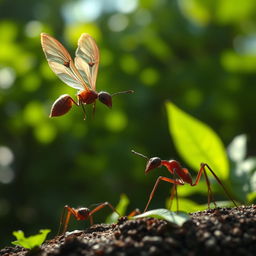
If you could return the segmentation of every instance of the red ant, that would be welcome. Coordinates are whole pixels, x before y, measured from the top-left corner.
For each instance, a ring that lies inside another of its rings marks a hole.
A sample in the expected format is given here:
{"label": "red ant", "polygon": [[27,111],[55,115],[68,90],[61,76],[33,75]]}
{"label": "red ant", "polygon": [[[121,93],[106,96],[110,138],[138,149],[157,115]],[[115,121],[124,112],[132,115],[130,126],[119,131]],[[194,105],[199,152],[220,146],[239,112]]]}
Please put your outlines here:
{"label": "red ant", "polygon": [[132,153],[136,154],[148,160],[145,171],[146,175],[150,170],[163,166],[165,166],[170,173],[179,177],[174,179],[161,176],[159,176],[153,188],[146,206],[144,212],[147,211],[148,207],[161,180],[174,184],[174,188],[172,189],[171,194],[170,200],[172,200],[176,191],[177,194],[177,185],[185,185],[186,182],[192,186],[196,186],[200,180],[202,173],[204,173],[205,178],[208,190],[208,209],[212,200],[216,208],[216,204],[213,198],[212,191],[210,186],[210,182],[207,175],[205,167],[209,170],[217,181],[221,186],[230,200],[231,200],[237,208],[237,205],[230,195],[226,189],[223,184],[207,163],[201,163],[199,172],[198,173],[195,182],[193,183],[191,175],[187,169],[182,167],[178,161],[174,160],[162,160],[158,157],[149,158],[146,156],[132,150]]}
{"label": "red ant", "polygon": [[[106,206],[108,206],[112,211],[117,213],[119,216],[120,217],[121,216],[117,211],[110,203],[106,202],[102,203],[101,203],[92,210],[89,210],[91,209],[85,207],[77,208],[73,208],[69,206],[68,205],[64,206],[63,214],[62,215],[59,229],[58,234],[64,234],[67,230],[68,225],[70,220],[71,214],[79,221],[80,220],[87,220],[89,217],[90,223],[92,226],[93,224],[93,214],[100,210]],[[65,214],[65,210],[67,210],[67,213],[65,217]],[[61,229],[62,225],[63,227],[62,232]]]}

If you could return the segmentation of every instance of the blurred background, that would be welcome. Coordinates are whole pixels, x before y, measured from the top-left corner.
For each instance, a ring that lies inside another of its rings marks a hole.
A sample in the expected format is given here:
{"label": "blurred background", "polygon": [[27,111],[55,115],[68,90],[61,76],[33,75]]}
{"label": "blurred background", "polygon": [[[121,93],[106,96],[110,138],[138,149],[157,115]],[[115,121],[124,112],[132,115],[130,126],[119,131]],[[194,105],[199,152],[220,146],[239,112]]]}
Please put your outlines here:
{"label": "blurred background", "polygon": [[[62,210],[65,204],[75,207],[108,201],[114,205],[118,203],[121,194],[125,193],[130,199],[129,211],[136,207],[143,209],[157,176],[161,175],[168,176],[167,172],[161,169],[144,176],[145,160],[130,153],[133,149],[149,156],[158,156],[164,159],[176,159],[183,162],[176,150],[169,132],[164,101],[169,100],[188,113],[206,123],[216,131],[226,146],[239,134],[246,134],[248,139],[248,156],[256,155],[255,145],[256,141],[255,103],[256,99],[256,2],[252,0],[241,1],[227,0],[78,0],[46,1],[33,0],[13,1],[1,0],[0,5],[0,206],[0,227],[1,247],[8,246],[13,239],[12,231],[21,229],[27,234],[35,234],[41,228],[52,228],[52,236],[56,235]],[[61,82],[50,69],[41,48],[40,39],[40,32],[49,33],[64,44],[73,57],[81,33],[86,32],[94,37],[100,49],[101,57],[96,89],[112,93],[131,89],[136,92],[132,95],[121,95],[113,98],[113,110],[109,109],[97,102],[96,115],[92,119],[91,106],[86,107],[87,121],[83,120],[82,109],[74,107],[68,114],[58,118],[48,118],[52,103],[62,94],[68,93],[75,98],[76,91]],[[170,189],[170,184],[161,184],[150,208],[163,208]],[[101,222],[111,212],[107,209],[95,215],[95,222]],[[76,223],[73,219],[69,228],[84,228],[88,223]],[[205,194],[201,203],[208,202]]]}

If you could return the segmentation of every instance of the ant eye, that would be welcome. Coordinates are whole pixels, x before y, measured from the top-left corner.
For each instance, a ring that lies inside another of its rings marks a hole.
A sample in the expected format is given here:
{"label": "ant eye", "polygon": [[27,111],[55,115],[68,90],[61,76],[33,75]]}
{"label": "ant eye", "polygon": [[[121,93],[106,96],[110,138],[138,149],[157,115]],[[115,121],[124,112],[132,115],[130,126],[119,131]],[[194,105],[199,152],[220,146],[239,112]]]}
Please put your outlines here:
{"label": "ant eye", "polygon": [[154,158],[150,158],[147,164],[145,172],[147,173],[149,171],[153,169],[157,168],[161,166],[161,162],[162,162],[160,158],[158,157],[152,157]]}

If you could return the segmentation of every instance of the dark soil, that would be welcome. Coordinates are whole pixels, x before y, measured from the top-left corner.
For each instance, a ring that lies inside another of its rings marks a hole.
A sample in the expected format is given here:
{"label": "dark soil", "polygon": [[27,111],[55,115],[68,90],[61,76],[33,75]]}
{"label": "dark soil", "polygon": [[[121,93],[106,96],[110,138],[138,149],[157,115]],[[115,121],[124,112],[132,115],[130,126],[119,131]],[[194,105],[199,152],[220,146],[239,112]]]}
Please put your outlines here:
{"label": "dark soil", "polygon": [[106,224],[95,225],[83,231],[75,231],[66,233],[66,237],[62,236],[58,236],[51,240],[45,242],[40,249],[30,251],[17,247],[8,247],[0,250],[0,256],[20,256],[27,255],[58,256],[70,255],[68,256],[77,256],[84,255],[88,256],[95,255],[99,256],[108,255],[115,255],[119,256],[132,255],[136,256],[165,255],[216,255],[221,253],[221,256],[228,255],[256,255],[256,205],[250,206],[241,206],[237,208],[219,208],[196,212],[191,214],[191,219],[187,221],[180,227],[162,220],[151,218],[143,218],[135,220],[129,220],[125,217],[120,218],[117,224],[108,225]]}

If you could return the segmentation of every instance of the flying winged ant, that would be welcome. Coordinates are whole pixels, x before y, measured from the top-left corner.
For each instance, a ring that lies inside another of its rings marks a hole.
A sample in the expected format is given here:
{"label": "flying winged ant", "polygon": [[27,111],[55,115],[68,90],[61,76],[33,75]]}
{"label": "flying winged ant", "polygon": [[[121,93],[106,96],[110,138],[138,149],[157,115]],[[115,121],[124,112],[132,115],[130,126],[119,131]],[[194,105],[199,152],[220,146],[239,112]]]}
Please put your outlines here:
{"label": "flying winged ant", "polygon": [[41,44],[49,65],[52,70],[64,83],[73,88],[78,90],[77,96],[78,102],[75,101],[72,97],[67,94],[61,95],[53,104],[51,110],[50,117],[54,117],[64,115],[71,109],[73,105],[80,106],[81,104],[84,114],[84,120],[86,117],[84,105],[93,104],[93,115],[95,112],[95,108],[97,99],[108,107],[112,108],[112,97],[119,94],[133,93],[132,90],[123,91],[112,94],[104,91],[98,92],[96,90],[96,82],[98,71],[100,56],[98,46],[92,37],[88,33],[83,33],[78,40],[78,47],[75,54],[74,62],[69,53],[61,43],[53,37],[45,33],[41,33]]}

